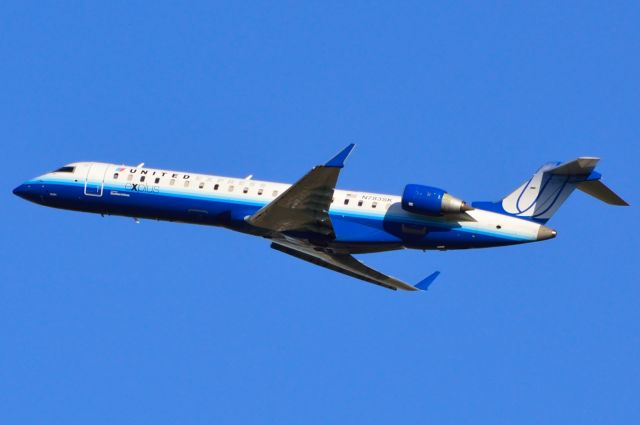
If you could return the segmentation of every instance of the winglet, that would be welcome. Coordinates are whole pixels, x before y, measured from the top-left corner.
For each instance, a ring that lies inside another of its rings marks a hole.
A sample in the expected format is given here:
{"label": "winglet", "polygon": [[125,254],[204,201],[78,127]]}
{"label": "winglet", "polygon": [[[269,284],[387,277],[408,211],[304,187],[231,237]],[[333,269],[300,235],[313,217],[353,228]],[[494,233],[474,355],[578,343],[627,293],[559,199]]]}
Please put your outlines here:
{"label": "winglet", "polygon": [[439,275],[441,273],[438,271],[436,271],[421,281],[417,284],[414,286],[417,288],[424,291],[428,290],[428,288],[434,281]]}
{"label": "winglet", "polygon": [[344,168],[344,162],[351,152],[355,146],[355,144],[350,144],[326,163],[325,166],[327,167]]}

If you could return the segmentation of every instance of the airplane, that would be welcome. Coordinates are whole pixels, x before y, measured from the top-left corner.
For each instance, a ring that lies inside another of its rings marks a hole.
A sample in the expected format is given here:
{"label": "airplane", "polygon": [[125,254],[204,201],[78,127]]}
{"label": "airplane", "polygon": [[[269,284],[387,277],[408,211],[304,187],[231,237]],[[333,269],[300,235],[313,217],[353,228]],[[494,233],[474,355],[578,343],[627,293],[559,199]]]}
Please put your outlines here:
{"label": "airplane", "polygon": [[416,184],[406,184],[402,196],[335,189],[339,174],[355,145],[350,144],[327,162],[316,166],[293,185],[254,180],[251,175],[243,178],[217,176],[150,168],[141,164],[133,166],[96,162],[76,162],[27,181],[12,191],[15,195],[43,206],[101,214],[133,217],[137,222],[141,218],[215,226],[269,239],[273,249],[340,273],[393,290],[426,290],[441,272],[437,271],[414,285],[371,269],[352,255],[403,249],[444,250],[495,247],[547,240],[556,237],[556,231],[544,225],[576,188],[608,204],[624,206],[629,205],[601,181],[601,175],[594,170],[600,158],[581,157],[565,163],[553,162],[545,164],[531,177],[504,198],[496,202],[466,202],[439,188]]}

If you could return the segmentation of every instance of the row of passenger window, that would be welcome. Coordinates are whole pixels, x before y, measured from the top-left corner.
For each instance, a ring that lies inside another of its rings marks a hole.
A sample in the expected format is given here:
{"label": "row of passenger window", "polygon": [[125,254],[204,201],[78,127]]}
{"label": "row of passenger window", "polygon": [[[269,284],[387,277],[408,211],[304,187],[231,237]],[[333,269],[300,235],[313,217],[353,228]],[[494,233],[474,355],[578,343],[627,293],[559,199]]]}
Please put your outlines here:
{"label": "row of passenger window", "polygon": [[[357,204],[358,207],[362,207],[364,202],[363,200],[359,200]],[[377,208],[377,202],[375,201],[373,201],[371,205],[371,208]],[[344,200],[344,205],[349,205],[350,199],[348,198]]]}
{"label": "row of passenger window", "polygon": [[[141,175],[138,181],[142,183],[146,181],[146,175]],[[220,188],[220,185],[217,183],[213,185],[213,190],[217,192]],[[127,181],[133,181],[134,174],[127,174]],[[169,180],[169,186],[174,186],[176,181],[177,180],[173,178]],[[264,192],[263,188],[259,188],[257,191],[257,195],[262,196]],[[185,180],[183,184],[184,187],[190,187],[190,180]],[[119,176],[119,172],[115,172],[113,176],[113,180],[118,180]],[[228,192],[234,192],[234,185],[228,185]],[[200,182],[198,186],[199,189],[204,189],[205,185],[205,182]],[[362,207],[365,201],[361,200],[358,200],[357,205],[358,207]],[[278,194],[278,190],[272,190],[272,197],[276,197]],[[377,208],[377,202],[374,200],[371,204],[371,208]],[[160,184],[160,177],[155,177],[154,184]],[[249,191],[249,187],[244,187],[242,191],[246,195]],[[350,199],[348,198],[343,201],[344,205],[349,205]],[[332,204],[334,201],[332,198]]]}
{"label": "row of passenger window", "polygon": [[[185,180],[183,184],[184,188],[190,187],[191,180]],[[143,183],[147,180],[145,175],[141,175],[138,182]],[[227,188],[228,192],[234,192],[235,186],[230,184]],[[213,191],[218,191],[220,188],[220,184],[217,183],[213,185]],[[176,182],[176,179],[172,178],[168,181],[170,186],[174,186]],[[264,188],[259,188],[257,191],[257,195],[262,196],[264,192]],[[134,174],[127,174],[127,181],[133,181]],[[198,184],[198,189],[204,189],[205,185],[204,181]],[[119,173],[115,172],[113,176],[114,181],[119,179]],[[159,177],[155,177],[154,184],[159,184],[161,179]],[[244,187],[242,191],[246,195],[249,191],[249,187]],[[272,190],[272,196],[275,197],[279,194],[277,190]]]}

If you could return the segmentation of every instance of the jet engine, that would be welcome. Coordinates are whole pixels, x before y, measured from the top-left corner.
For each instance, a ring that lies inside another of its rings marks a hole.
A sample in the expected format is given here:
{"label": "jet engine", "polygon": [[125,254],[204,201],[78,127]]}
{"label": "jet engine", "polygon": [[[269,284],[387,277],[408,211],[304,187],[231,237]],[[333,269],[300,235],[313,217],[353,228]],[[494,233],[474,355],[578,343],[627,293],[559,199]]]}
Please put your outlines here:
{"label": "jet engine", "polygon": [[468,211],[472,209],[466,202],[451,195],[441,189],[433,187],[414,184],[408,184],[405,187],[402,197],[402,208],[407,211],[415,213],[436,216],[444,214],[457,213]]}

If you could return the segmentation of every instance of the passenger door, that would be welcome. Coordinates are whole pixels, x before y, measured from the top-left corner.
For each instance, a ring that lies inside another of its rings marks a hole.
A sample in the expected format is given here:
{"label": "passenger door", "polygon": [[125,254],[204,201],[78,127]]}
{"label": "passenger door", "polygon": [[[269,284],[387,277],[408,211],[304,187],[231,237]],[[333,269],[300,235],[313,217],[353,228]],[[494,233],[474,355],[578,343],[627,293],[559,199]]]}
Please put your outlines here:
{"label": "passenger door", "polygon": [[85,181],[84,194],[88,196],[92,196],[101,197],[103,194],[104,180],[106,172],[108,168],[107,164],[94,163],[90,165],[86,175]]}

